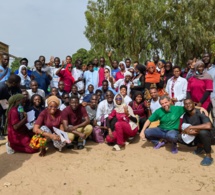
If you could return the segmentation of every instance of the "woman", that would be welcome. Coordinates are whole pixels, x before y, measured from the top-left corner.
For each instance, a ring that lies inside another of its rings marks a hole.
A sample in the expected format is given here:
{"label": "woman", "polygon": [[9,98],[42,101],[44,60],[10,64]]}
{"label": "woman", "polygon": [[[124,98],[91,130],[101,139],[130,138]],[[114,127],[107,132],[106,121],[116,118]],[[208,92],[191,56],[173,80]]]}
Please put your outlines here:
{"label": "woman", "polygon": [[20,76],[21,80],[20,86],[21,84],[21,86],[25,86],[27,88],[25,89],[30,89],[30,83],[31,79],[30,78],[27,74],[27,67],[25,65],[21,65],[19,68],[18,72],[18,76]]}
{"label": "woman", "polygon": [[164,67],[165,68],[165,72],[164,75],[166,83],[167,83],[169,79],[173,76],[173,67],[171,62],[169,61],[167,61]]}
{"label": "woman", "polygon": [[[117,143],[114,147],[114,149],[118,151],[121,150],[122,147],[125,146],[125,143],[129,137],[134,137],[136,134],[138,130],[137,121],[136,117],[135,117],[132,109],[130,106],[126,106],[126,105],[122,96],[123,95],[117,94],[114,98],[115,109],[112,111],[108,118],[107,122],[108,132],[108,136],[106,137],[106,141],[109,143]],[[110,126],[110,120],[114,118],[115,116],[117,119],[117,121],[115,125],[115,131],[113,132],[111,131]]]}
{"label": "woman", "polygon": [[124,61],[121,61],[119,64],[120,71],[116,73],[115,81],[116,79],[116,81],[120,79],[123,79],[124,78],[124,74],[126,71],[126,65]]}
{"label": "woman", "polygon": [[31,130],[30,132],[25,125],[27,122],[27,117],[26,113],[23,112],[23,108],[22,110],[18,109],[19,106],[19,109],[24,98],[25,97],[21,94],[17,94],[9,98],[9,102],[8,100],[9,106],[6,112],[6,123],[8,131],[8,138],[7,149],[12,150],[19,152],[34,153],[39,151],[34,149],[33,149],[29,146],[31,139],[34,134]]}
{"label": "woman", "polygon": [[64,69],[63,70],[64,66],[62,66],[57,70],[56,75],[58,75],[60,77],[60,81],[63,81],[64,83],[64,90],[68,93],[72,92],[71,91],[71,88],[73,84],[75,81],[72,75],[72,66],[71,64],[67,64],[66,68]]}
{"label": "woman", "polygon": [[31,98],[31,108],[30,106],[29,111],[34,110],[35,114],[35,120],[37,119],[39,115],[44,109],[44,101],[42,97],[43,96],[41,96],[38,94],[34,94]]}
{"label": "woman", "polygon": [[[59,141],[58,143],[61,143],[60,140],[60,137],[54,133],[53,127],[55,127],[59,129],[64,130],[63,128],[61,116],[61,112],[58,108],[60,104],[60,103],[59,99],[55,96],[52,96],[47,99],[47,101],[48,107],[40,113],[34,125],[33,131],[37,134],[39,134],[54,141],[54,144],[56,148],[55,142],[56,143],[55,141]],[[46,149],[43,148],[40,154],[40,156],[45,156],[46,152]],[[61,145],[64,146],[64,144]]]}
{"label": "woman", "polygon": [[196,62],[194,66],[195,69],[194,74],[188,81],[187,93],[187,97],[192,99],[196,104],[197,106],[205,108],[208,111],[210,111],[211,107],[210,95],[213,90],[213,81],[211,76],[205,71],[204,70],[205,67],[203,61],[200,60]]}
{"label": "woman", "polygon": [[171,99],[174,104],[174,105],[179,106],[183,106],[183,100],[186,99],[187,84],[187,80],[183,78],[180,76],[181,72],[181,68],[178,66],[174,66],[173,69],[173,74],[174,76],[168,80],[166,87],[166,91],[169,95]]}
{"label": "woman", "polygon": [[105,66],[105,72],[104,70],[105,76],[105,80],[109,81],[108,82],[109,87],[111,87],[111,82],[115,83],[115,79],[111,76],[111,68],[109,66]]}
{"label": "woman", "polygon": [[140,64],[138,64],[135,69],[136,75],[133,79],[132,82],[131,87],[130,85],[131,90],[131,94],[133,94],[137,91],[142,91],[143,93],[145,86],[145,73],[146,69],[145,66],[144,66]]}
{"label": "woman", "polygon": [[23,90],[22,93],[23,97],[24,95],[23,101],[23,105],[25,113],[26,112],[28,112],[30,105],[29,95],[27,91],[25,90]]}
{"label": "woman", "polygon": [[137,91],[134,96],[134,101],[130,102],[129,105],[132,109],[135,115],[138,115],[139,119],[139,127],[140,131],[142,129],[145,122],[150,115],[151,113],[150,114],[150,109],[146,108],[145,104],[144,103],[143,94],[139,91]]}

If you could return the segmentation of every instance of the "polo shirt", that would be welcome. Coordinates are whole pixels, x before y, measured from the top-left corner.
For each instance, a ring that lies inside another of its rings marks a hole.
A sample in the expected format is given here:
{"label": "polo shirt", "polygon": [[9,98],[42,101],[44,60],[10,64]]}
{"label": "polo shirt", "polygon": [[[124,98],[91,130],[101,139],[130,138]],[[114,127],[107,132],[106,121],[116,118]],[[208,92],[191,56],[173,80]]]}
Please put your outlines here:
{"label": "polo shirt", "polygon": [[160,120],[160,124],[159,127],[164,130],[178,130],[180,122],[180,117],[184,114],[185,110],[184,107],[178,106],[170,106],[170,108],[169,112],[166,112],[162,107],[158,109],[149,117],[149,121],[152,122],[159,120]]}

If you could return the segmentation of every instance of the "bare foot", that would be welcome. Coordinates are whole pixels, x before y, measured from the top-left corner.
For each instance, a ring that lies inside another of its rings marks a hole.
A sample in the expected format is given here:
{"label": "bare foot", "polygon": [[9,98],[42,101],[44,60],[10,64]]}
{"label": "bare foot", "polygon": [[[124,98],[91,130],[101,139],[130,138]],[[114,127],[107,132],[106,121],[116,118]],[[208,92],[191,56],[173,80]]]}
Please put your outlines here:
{"label": "bare foot", "polygon": [[40,154],[39,155],[40,157],[44,157],[46,154],[46,149],[44,148],[42,148]]}

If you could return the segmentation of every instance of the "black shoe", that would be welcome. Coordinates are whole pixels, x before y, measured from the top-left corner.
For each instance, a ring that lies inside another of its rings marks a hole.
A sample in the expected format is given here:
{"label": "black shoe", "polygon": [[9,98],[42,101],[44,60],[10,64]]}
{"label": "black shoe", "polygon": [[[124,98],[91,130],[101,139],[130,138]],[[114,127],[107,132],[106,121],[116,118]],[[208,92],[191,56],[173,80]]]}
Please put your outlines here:
{"label": "black shoe", "polygon": [[78,144],[77,149],[80,150],[84,149],[84,146],[83,145],[79,145]]}
{"label": "black shoe", "polygon": [[66,147],[68,149],[74,149],[74,145],[72,144],[67,144]]}

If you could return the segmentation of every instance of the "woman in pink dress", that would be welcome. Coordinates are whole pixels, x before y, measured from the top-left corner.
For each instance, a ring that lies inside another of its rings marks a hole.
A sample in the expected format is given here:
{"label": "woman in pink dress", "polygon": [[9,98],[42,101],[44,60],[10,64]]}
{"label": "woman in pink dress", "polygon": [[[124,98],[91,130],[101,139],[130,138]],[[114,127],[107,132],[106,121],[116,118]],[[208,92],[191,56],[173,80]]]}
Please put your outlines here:
{"label": "woman in pink dress", "polygon": [[116,81],[120,79],[123,79],[124,78],[124,74],[126,71],[126,65],[124,61],[120,61],[122,62],[119,62],[119,65],[120,71],[116,73],[116,78],[115,79]]}
{"label": "woman in pink dress", "polygon": [[21,94],[17,94],[9,98],[8,104],[9,102],[9,107],[6,113],[7,120],[6,122],[8,133],[8,137],[7,150],[12,148],[15,152],[19,152],[32,153],[38,152],[38,150],[33,149],[29,146],[30,142],[31,139],[34,134],[31,129],[29,131],[25,125],[27,122],[27,117],[26,112],[25,114],[23,108],[21,105],[24,98],[25,97]]}
{"label": "woman in pink dress", "polygon": [[191,98],[195,103],[197,106],[202,107],[209,111],[210,111],[211,106],[210,95],[213,90],[213,81],[211,76],[206,72],[204,70],[205,67],[203,62],[200,60],[195,63],[195,71],[194,76],[189,79],[188,81],[187,94],[187,98]]}
{"label": "woman in pink dress", "polygon": [[[138,129],[137,123],[137,119],[135,116],[131,107],[126,105],[124,102],[124,100],[121,94],[117,94],[114,99],[115,108],[111,113],[108,118],[107,123],[108,131],[108,135],[106,138],[107,143],[116,143],[116,145],[114,147],[115,150],[121,150],[121,147],[124,147],[128,138],[130,137],[134,137],[137,133]],[[110,122],[115,116],[117,119],[117,121],[115,125],[115,131],[113,132],[111,131],[110,126]]]}

